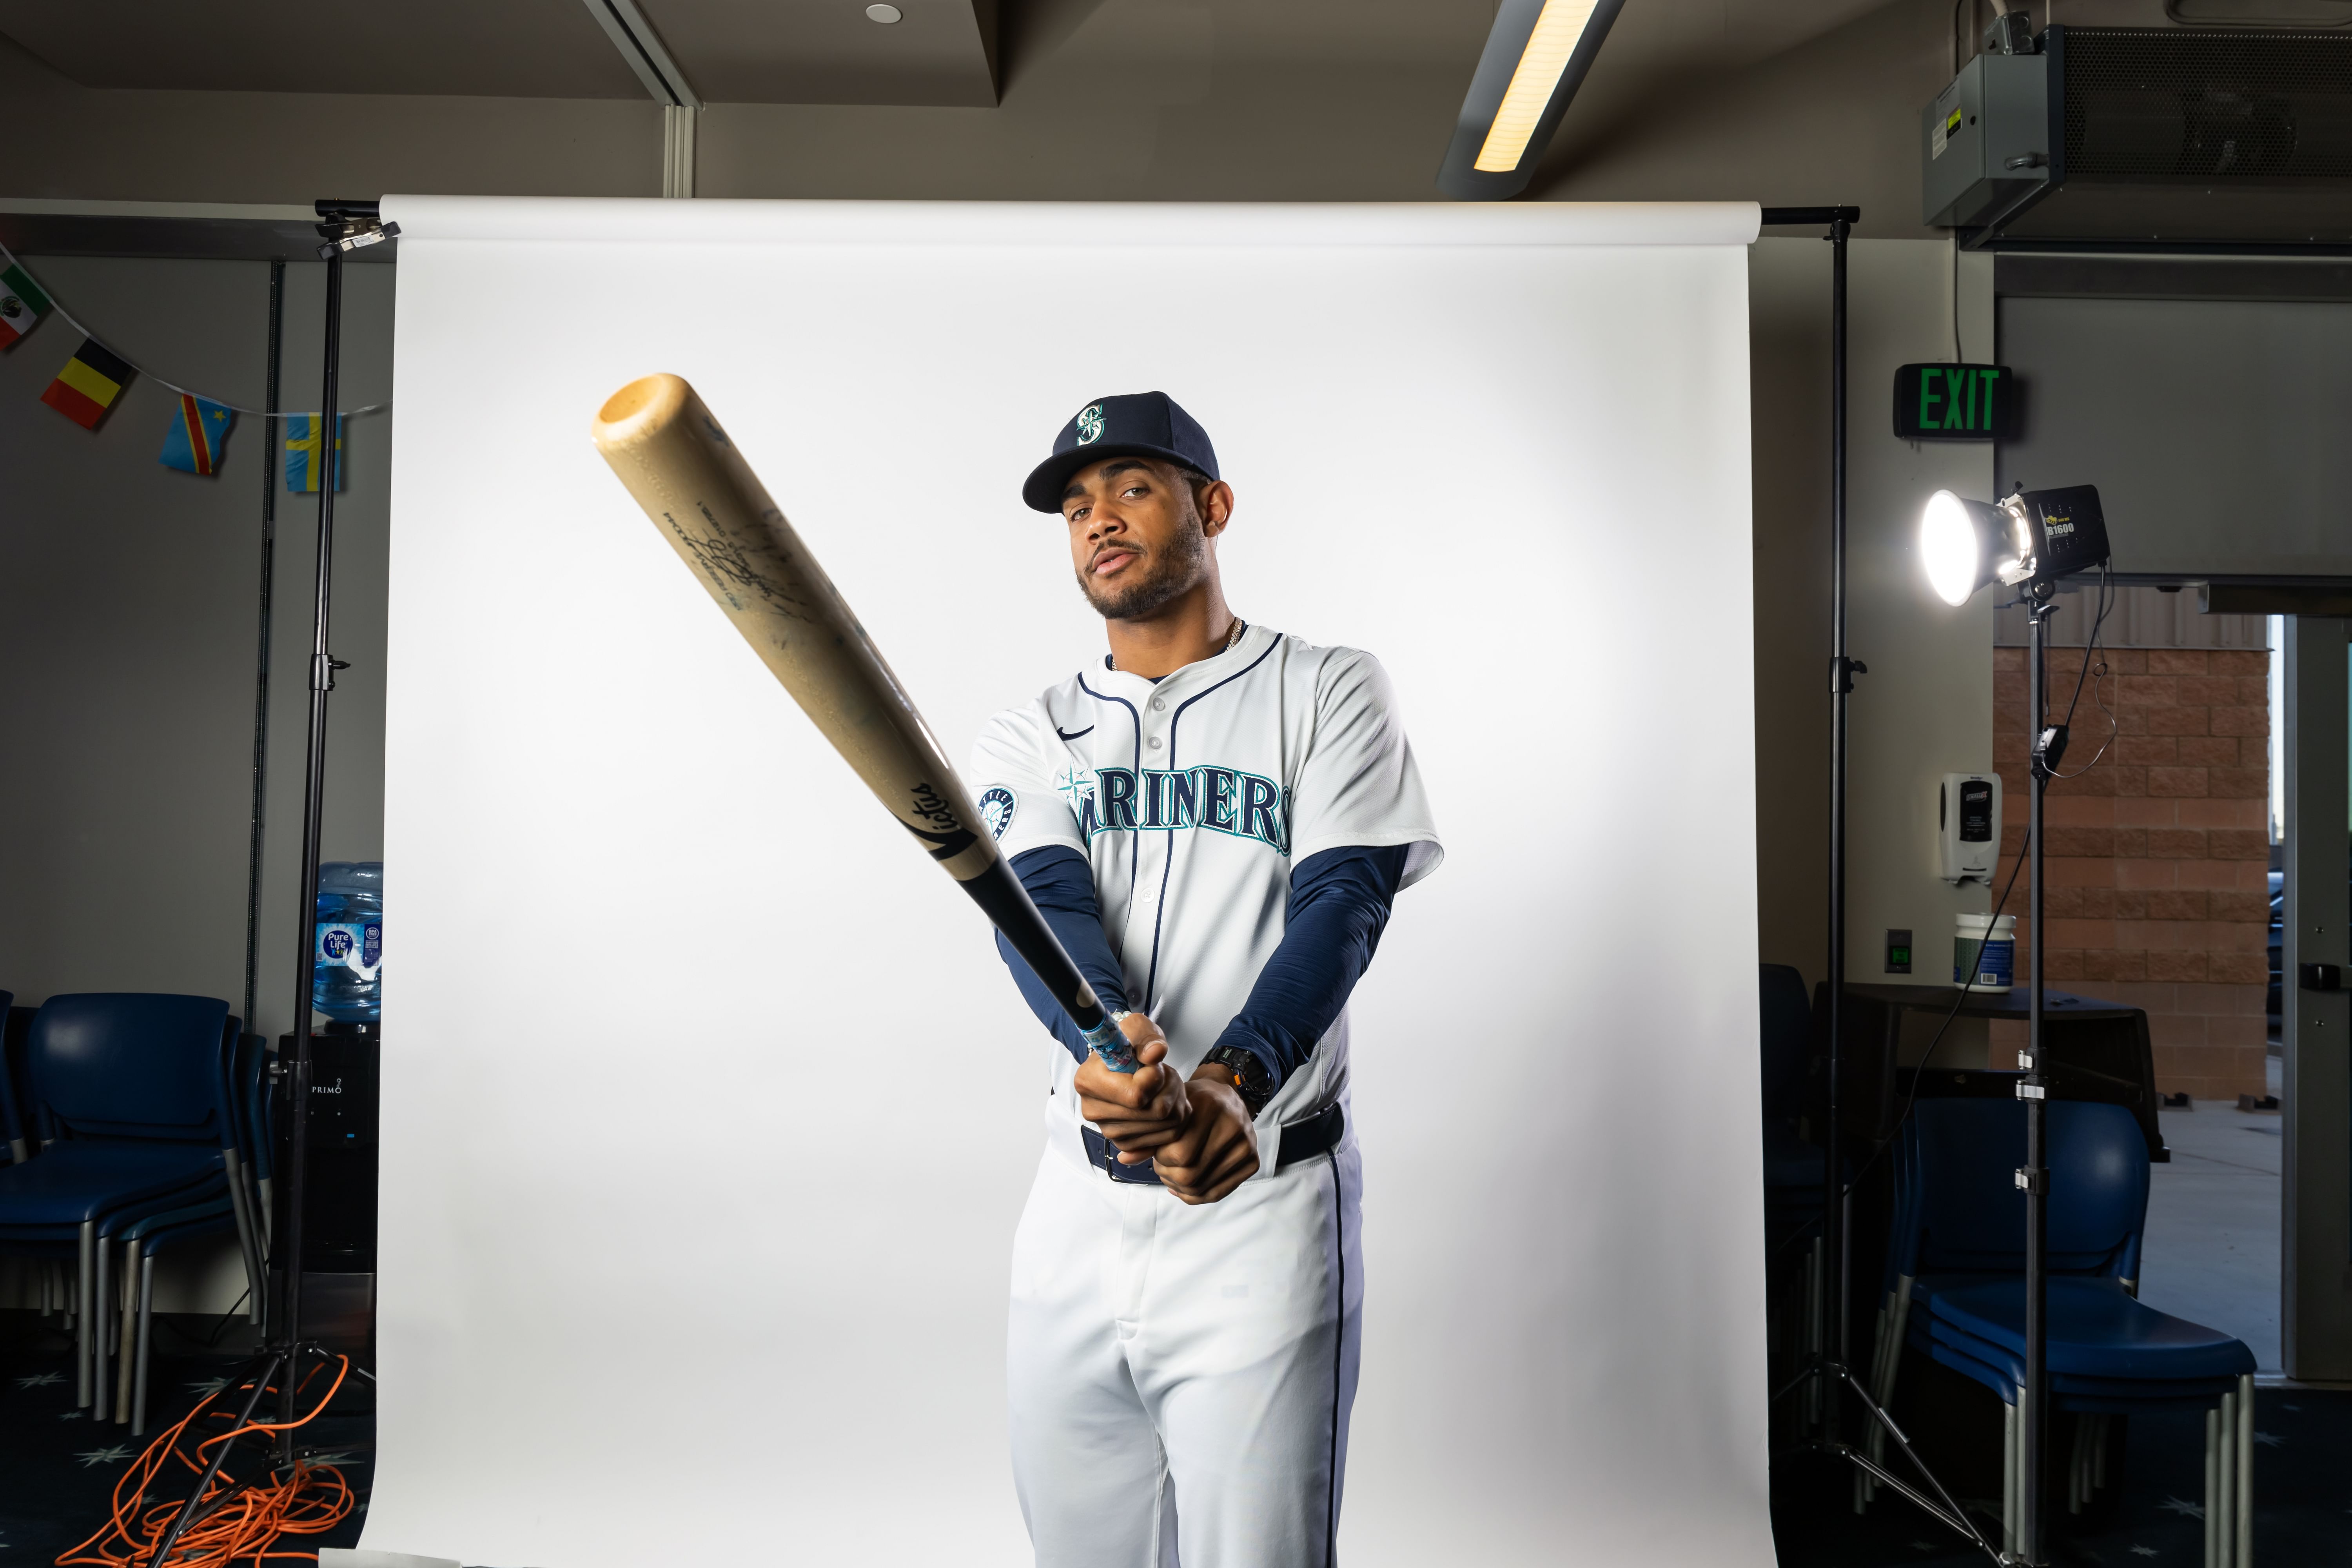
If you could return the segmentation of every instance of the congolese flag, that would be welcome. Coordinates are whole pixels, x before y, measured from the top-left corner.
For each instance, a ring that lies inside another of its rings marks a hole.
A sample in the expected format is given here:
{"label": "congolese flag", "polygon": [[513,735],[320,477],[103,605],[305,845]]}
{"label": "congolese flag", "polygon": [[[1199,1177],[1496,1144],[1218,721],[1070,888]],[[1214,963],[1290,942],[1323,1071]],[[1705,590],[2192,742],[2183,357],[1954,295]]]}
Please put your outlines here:
{"label": "congolese flag", "polygon": [[[297,414],[287,416],[285,447],[286,483],[289,491],[315,492],[320,489],[321,437],[324,421],[320,416]],[[338,416],[335,421],[335,458],[332,465],[334,488],[339,494],[346,488],[341,459],[345,416]]]}
{"label": "congolese flag", "polygon": [[86,427],[94,431],[133,373],[131,367],[93,339],[86,339],[42,395],[41,400]]}
{"label": "congolese flag", "polygon": [[5,348],[29,332],[41,316],[51,308],[51,300],[19,266],[11,264],[0,272],[0,348]]}
{"label": "congolese flag", "polygon": [[166,467],[202,476],[215,474],[223,442],[235,416],[229,408],[196,395],[183,394],[178,399],[173,420],[167,430],[160,460]]}

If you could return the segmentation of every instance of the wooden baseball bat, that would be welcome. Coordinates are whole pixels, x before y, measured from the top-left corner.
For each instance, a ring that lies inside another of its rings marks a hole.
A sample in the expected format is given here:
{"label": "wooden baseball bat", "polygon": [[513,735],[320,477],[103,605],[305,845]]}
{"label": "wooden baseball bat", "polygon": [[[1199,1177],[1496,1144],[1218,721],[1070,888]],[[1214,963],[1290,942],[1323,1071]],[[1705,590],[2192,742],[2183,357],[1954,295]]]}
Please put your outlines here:
{"label": "wooden baseball bat", "polygon": [[774,503],[738,448],[685,379],[665,373],[635,380],[610,396],[593,420],[592,437],[611,468],[753,650],[896,820],[950,874],[1069,1014],[1090,1047],[1118,1071],[1134,1070],[1132,1048],[1021,886],[910,698],[812,552]]}

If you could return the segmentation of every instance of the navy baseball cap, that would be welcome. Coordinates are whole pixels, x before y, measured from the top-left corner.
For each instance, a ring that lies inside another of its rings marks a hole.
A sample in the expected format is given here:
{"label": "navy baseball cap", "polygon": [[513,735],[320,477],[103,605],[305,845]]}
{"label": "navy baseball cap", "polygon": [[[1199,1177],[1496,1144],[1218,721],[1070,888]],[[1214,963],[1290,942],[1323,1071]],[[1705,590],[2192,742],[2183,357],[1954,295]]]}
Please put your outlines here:
{"label": "navy baseball cap", "polygon": [[1067,422],[1053,441],[1052,455],[1031,472],[1023,488],[1023,500],[1032,510],[1059,513],[1063,493],[1072,474],[1096,462],[1115,456],[1147,456],[1195,469],[1213,479],[1221,479],[1213,445],[1205,430],[1165,393],[1154,392],[1103,397],[1084,407]]}

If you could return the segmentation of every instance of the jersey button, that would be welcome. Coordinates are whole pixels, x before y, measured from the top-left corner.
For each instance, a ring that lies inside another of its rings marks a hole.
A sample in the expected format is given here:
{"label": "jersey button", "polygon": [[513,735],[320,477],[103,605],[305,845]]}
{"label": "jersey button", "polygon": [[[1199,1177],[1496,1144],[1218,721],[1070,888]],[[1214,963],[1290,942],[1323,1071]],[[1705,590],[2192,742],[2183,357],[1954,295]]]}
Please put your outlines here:
{"label": "jersey button", "polygon": [[1151,700],[1150,704],[1151,709],[1156,711],[1164,710],[1166,704],[1164,699],[1156,697]]}
{"label": "jersey button", "polygon": [[1160,749],[1162,743],[1160,737],[1153,736],[1149,739],[1147,742],[1148,747],[1155,751]]}

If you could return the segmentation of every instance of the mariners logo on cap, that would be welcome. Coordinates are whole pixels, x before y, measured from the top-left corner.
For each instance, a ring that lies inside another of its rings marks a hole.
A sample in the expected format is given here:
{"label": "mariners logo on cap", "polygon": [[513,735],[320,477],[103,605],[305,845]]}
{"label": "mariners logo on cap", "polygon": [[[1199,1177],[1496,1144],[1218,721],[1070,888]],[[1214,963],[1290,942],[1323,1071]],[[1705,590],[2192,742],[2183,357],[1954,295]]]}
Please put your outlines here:
{"label": "mariners logo on cap", "polygon": [[1104,418],[1100,405],[1091,405],[1079,414],[1076,421],[1077,444],[1082,445],[1091,444],[1099,438],[1102,433]]}
{"label": "mariners logo on cap", "polygon": [[1017,804],[1013,793],[1000,786],[985,791],[978,803],[982,818],[994,839],[1001,839],[1012,822]]}

